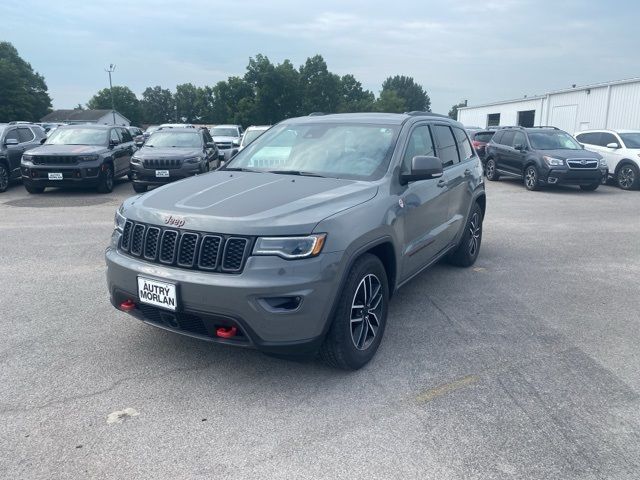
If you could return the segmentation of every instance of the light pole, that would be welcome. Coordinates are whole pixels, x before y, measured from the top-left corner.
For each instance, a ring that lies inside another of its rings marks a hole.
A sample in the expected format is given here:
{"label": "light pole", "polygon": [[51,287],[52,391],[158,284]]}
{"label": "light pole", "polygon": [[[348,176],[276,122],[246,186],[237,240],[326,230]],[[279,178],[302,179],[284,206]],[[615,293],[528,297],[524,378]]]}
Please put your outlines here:
{"label": "light pole", "polygon": [[115,110],[115,106],[113,92],[112,82],[112,78],[111,74],[115,71],[116,66],[114,64],[110,64],[108,69],[105,69],[109,76],[110,91],[112,107],[113,124],[115,125],[116,123]]}

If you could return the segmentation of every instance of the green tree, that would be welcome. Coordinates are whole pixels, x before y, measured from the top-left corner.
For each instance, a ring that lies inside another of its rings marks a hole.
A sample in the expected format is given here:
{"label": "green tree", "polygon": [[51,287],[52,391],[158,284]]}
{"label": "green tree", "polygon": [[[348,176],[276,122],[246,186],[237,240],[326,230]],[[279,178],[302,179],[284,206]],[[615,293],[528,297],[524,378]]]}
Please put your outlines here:
{"label": "green tree", "polygon": [[430,111],[430,99],[423,87],[416,83],[412,77],[396,75],[396,76],[387,78],[382,85],[382,92],[394,90],[399,98],[403,99],[407,111]]}
{"label": "green tree", "polygon": [[467,106],[467,102],[465,101],[466,102],[461,102],[457,104],[452,106],[448,113],[449,117],[457,121],[458,111],[459,108]]}
{"label": "green tree", "polygon": [[31,65],[23,60],[10,42],[0,42],[0,122],[7,122],[16,120],[37,121],[49,112],[51,107],[51,99],[48,94],[46,84],[43,77],[32,69]]}
{"label": "green tree", "polygon": [[219,81],[212,89],[213,100],[212,107],[212,123],[238,123],[246,126],[255,123],[254,103],[255,97],[252,87],[244,78],[238,77],[229,77],[227,81]]}
{"label": "green tree", "polygon": [[348,74],[341,77],[340,82],[340,102],[338,108],[338,112],[363,112],[374,110],[375,96],[371,91],[363,89],[361,83],[352,74]]}
{"label": "green tree", "polygon": [[160,124],[175,121],[175,104],[171,91],[158,86],[145,88],[140,103],[142,118],[142,123],[147,124]]}
{"label": "green tree", "polygon": [[184,83],[186,84],[177,85],[174,97],[176,109],[176,116],[178,121],[187,123],[198,122],[201,116],[201,109],[199,104],[201,99],[201,95],[198,88],[190,83]]}
{"label": "green tree", "polygon": [[[127,86],[114,86],[113,89],[114,104],[115,110],[130,120],[133,125],[138,125],[141,119],[140,102],[134,93]],[[111,110],[112,106],[111,97],[111,93],[109,88],[105,88],[96,93],[86,104],[87,108],[92,109],[106,109]]]}
{"label": "green tree", "polygon": [[304,65],[300,67],[300,92],[302,96],[302,114],[308,114],[315,111],[330,113],[337,112],[340,101],[340,77],[328,71],[327,64],[321,55],[317,55],[307,59]]}
{"label": "green tree", "polygon": [[396,91],[392,90],[383,90],[374,105],[374,110],[379,112],[392,113],[401,113],[407,111],[405,100],[398,95]]}

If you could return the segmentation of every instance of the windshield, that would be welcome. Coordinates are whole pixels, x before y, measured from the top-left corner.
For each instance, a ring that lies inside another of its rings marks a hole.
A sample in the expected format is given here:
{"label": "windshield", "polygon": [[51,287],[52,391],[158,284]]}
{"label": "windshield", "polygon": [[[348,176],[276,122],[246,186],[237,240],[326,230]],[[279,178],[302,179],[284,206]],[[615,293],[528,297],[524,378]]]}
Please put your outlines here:
{"label": "windshield", "polygon": [[535,150],[554,150],[561,149],[578,150],[582,149],[581,145],[570,135],[561,131],[554,131],[552,132],[528,132],[531,145]]}
{"label": "windshield", "polygon": [[257,138],[263,134],[266,130],[249,130],[244,133],[242,141],[242,146],[246,146],[252,142]]}
{"label": "windshield", "polygon": [[198,148],[202,147],[200,136],[197,132],[186,132],[164,131],[160,131],[153,133],[145,145],[149,147],[166,147],[189,148]]}
{"label": "windshield", "polygon": [[210,130],[211,135],[214,136],[218,136],[237,137],[238,135],[238,130],[234,128],[224,127],[215,127]]}
{"label": "windshield", "polygon": [[624,143],[627,148],[636,149],[640,149],[640,132],[635,132],[631,133],[621,133],[620,136]]}
{"label": "windshield", "polygon": [[273,128],[243,150],[228,164],[227,168],[245,168],[263,171],[297,171],[331,177],[370,180],[381,177],[387,169],[397,137],[399,127],[361,124],[322,124],[281,125]]}
{"label": "windshield", "polygon": [[86,128],[57,128],[47,139],[45,144],[62,145],[108,145],[108,130],[104,129]]}

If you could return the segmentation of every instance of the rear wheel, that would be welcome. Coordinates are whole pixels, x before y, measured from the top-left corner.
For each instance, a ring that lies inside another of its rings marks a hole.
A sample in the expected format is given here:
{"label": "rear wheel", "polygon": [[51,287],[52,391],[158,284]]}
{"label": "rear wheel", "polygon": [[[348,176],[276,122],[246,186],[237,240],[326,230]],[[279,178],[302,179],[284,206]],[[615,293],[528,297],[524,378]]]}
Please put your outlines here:
{"label": "rear wheel", "polygon": [[580,188],[584,191],[594,191],[599,187],[600,183],[596,183],[594,184],[584,185],[580,185]]}
{"label": "rear wheel", "polygon": [[97,189],[99,193],[112,193],[114,186],[114,172],[113,168],[110,164],[106,164],[103,168]]}
{"label": "rear wheel", "polygon": [[5,164],[1,163],[0,164],[0,192],[5,192],[7,189],[9,185],[9,172]]}
{"label": "rear wheel", "polygon": [[379,258],[371,254],[365,254],[357,260],[351,269],[341,293],[330,329],[320,350],[320,356],[325,362],[334,367],[349,370],[355,370],[361,368],[373,358],[380,344],[385,329],[387,314],[387,305],[389,296],[387,276],[384,267]]}
{"label": "rear wheel", "polygon": [[539,177],[537,168],[533,165],[529,165],[525,170],[524,181],[525,186],[528,190],[533,191],[539,190],[540,186],[539,181]]}
{"label": "rear wheel", "polygon": [[145,193],[147,190],[147,185],[142,184],[134,182],[132,185],[133,185],[133,188],[136,193]]}
{"label": "rear wheel", "polygon": [[488,180],[492,181],[496,181],[499,179],[499,175],[496,168],[496,164],[494,159],[488,159],[485,166],[485,175]]}
{"label": "rear wheel", "polygon": [[448,255],[447,259],[451,264],[462,267],[468,267],[474,264],[479,254],[482,237],[482,227],[483,217],[481,207],[475,202],[467,222],[463,236],[457,248],[453,252]]}
{"label": "rear wheel", "polygon": [[640,174],[637,166],[630,164],[623,164],[619,169],[617,173],[616,178],[619,187],[625,190],[633,190],[638,188],[640,184]]}
{"label": "rear wheel", "polygon": [[40,194],[44,192],[45,188],[41,186],[37,186],[31,183],[32,182],[25,181],[24,184],[26,191],[30,194]]}

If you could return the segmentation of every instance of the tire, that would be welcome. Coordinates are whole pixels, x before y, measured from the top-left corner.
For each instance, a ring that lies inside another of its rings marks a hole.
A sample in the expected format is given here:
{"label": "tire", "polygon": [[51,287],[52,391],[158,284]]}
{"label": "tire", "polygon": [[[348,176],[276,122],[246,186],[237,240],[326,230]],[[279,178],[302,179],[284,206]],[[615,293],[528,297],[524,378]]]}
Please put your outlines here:
{"label": "tire", "polygon": [[114,186],[114,173],[113,166],[109,164],[106,164],[106,169],[102,171],[99,181],[97,189],[99,193],[112,193]]}
{"label": "tire", "polygon": [[137,193],[144,193],[147,191],[148,187],[147,185],[142,184],[134,182],[132,183],[134,191]]}
{"label": "tire", "polygon": [[4,163],[0,163],[0,193],[4,192],[8,189],[10,181],[10,176],[9,171]]}
{"label": "tire", "polygon": [[537,169],[534,165],[530,165],[526,167],[523,178],[525,187],[531,191],[536,191],[540,189],[539,175]]}
{"label": "tire", "polygon": [[584,191],[594,191],[599,187],[600,183],[596,183],[594,184],[584,185],[580,185],[580,189]]}
{"label": "tire", "polygon": [[618,170],[616,174],[616,180],[620,188],[624,190],[636,190],[640,185],[640,172],[637,166],[629,163],[624,163]]}
{"label": "tire", "polygon": [[459,244],[455,250],[448,255],[447,259],[450,264],[461,267],[469,267],[473,265],[478,257],[481,245],[482,235],[482,226],[483,218],[482,211],[478,203],[474,203],[468,218],[463,235]]}
{"label": "tire", "polygon": [[29,194],[42,194],[46,188],[41,186],[37,186],[25,180],[24,185],[24,186],[26,190]]}
{"label": "tire", "polygon": [[500,176],[497,171],[496,168],[496,164],[494,159],[488,159],[485,165],[485,175],[487,179],[491,181],[495,181],[499,180]]}
{"label": "tire", "polygon": [[131,172],[130,171],[127,175],[127,179],[130,181],[134,180],[133,179],[133,176]]}
{"label": "tire", "polygon": [[384,267],[379,258],[371,254],[364,254],[354,263],[349,272],[344,287],[341,291],[331,325],[319,352],[322,360],[330,366],[346,370],[356,370],[367,364],[374,356],[381,342],[386,324],[389,294],[388,281]]}

